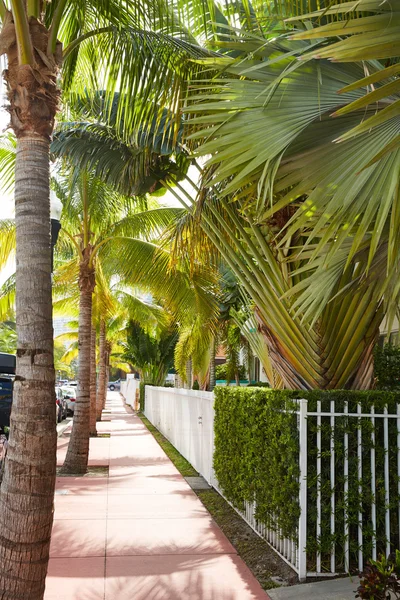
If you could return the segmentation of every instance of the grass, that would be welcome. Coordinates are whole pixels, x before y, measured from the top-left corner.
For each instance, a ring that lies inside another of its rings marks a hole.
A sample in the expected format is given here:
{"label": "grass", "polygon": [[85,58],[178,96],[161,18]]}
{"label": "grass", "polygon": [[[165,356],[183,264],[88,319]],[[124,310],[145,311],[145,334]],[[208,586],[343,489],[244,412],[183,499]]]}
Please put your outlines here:
{"label": "grass", "polygon": [[83,477],[87,478],[98,477],[107,477],[109,474],[109,466],[88,466],[86,473],[81,473],[75,474],[71,473],[64,473],[66,474],[60,472],[62,468],[60,465],[56,468],[57,477]]}
{"label": "grass", "polygon": [[176,467],[184,477],[198,476],[198,473],[192,466],[176,449],[151,423],[142,413],[137,413],[146,427],[152,434],[161,447]]}
{"label": "grass", "polygon": [[[197,495],[223,532],[236,549],[238,553],[253,573],[264,590],[281,587],[273,578],[279,578],[290,584],[297,583],[297,577],[287,564],[279,558],[277,554],[269,547],[267,543],[256,534],[216,490],[193,490]],[[191,465],[175,448],[149,421],[142,413],[137,413],[143,423],[152,434],[169,458],[184,477],[198,476],[198,472]]]}

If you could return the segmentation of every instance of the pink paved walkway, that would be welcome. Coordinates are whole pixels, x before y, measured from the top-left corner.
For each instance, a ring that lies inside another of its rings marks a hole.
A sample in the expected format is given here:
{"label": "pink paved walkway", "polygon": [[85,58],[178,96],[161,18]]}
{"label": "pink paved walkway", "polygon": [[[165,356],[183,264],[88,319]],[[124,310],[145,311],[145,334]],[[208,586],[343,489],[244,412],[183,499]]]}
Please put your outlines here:
{"label": "pink paved walkway", "polygon": [[[266,600],[268,597],[199,500],[151,435],[136,416],[127,412],[118,393],[111,391],[99,431],[111,433],[111,437],[91,439],[89,465],[109,465],[109,477],[59,478],[57,482],[55,518],[45,600]],[[59,443],[59,460],[61,465],[69,438],[60,438]]]}

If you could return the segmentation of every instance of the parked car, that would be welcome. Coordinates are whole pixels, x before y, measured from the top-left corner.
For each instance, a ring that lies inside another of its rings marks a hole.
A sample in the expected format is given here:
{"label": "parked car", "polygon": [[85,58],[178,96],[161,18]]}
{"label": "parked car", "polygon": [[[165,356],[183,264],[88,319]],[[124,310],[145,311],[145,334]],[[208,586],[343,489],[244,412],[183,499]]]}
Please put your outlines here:
{"label": "parked car", "polygon": [[77,381],[69,381],[66,383],[66,387],[77,387],[78,383]]}
{"label": "parked car", "polygon": [[15,373],[16,363],[16,359],[15,355],[0,352],[0,431],[4,431],[4,427],[9,427],[10,423],[10,417],[13,395],[13,381]]}
{"label": "parked car", "polygon": [[0,431],[4,431],[4,427],[9,427],[10,423],[10,416],[12,403],[13,391],[13,381],[11,377],[4,376],[0,376]]}
{"label": "parked car", "polygon": [[77,391],[75,387],[62,387],[61,390],[64,398],[67,404],[67,412],[71,414],[74,414],[76,395]]}
{"label": "parked car", "polygon": [[111,391],[118,390],[119,392],[121,384],[121,380],[119,378],[118,380],[111,382],[108,383],[108,389]]}
{"label": "parked car", "polygon": [[59,423],[68,416],[68,405],[67,401],[64,397],[62,390],[59,386],[55,388],[56,396],[56,414],[57,422]]}

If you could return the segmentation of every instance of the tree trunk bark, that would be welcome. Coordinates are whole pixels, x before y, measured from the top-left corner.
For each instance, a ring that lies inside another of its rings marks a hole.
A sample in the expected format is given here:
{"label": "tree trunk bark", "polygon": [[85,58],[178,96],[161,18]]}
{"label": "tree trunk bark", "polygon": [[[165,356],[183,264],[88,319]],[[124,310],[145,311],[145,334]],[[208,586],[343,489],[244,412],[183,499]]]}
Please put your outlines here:
{"label": "tree trunk bark", "polygon": [[321,371],[325,372],[318,386],[313,386],[302,378],[288,356],[282,344],[278,339],[262,321],[257,314],[259,326],[268,346],[271,363],[275,371],[282,381],[284,388],[295,390],[328,389],[345,389],[366,390],[371,389],[373,382],[373,351],[379,332],[379,327],[382,320],[382,310],[379,306],[377,311],[371,315],[369,329],[353,353],[358,359],[353,370],[345,380],[338,378],[336,367],[326,356],[327,352],[322,335],[320,342],[320,359]]}
{"label": "tree trunk bark", "polygon": [[106,366],[106,373],[104,385],[103,404],[103,410],[104,410],[106,402],[107,396],[107,392],[109,379],[110,367],[110,365],[111,343],[106,341],[106,358],[105,362]]}
{"label": "tree trunk bark", "polygon": [[97,437],[96,422],[96,340],[96,328],[92,326],[91,345],[91,356],[90,379],[90,437]]}
{"label": "tree trunk bark", "polygon": [[214,335],[212,339],[211,350],[210,364],[209,371],[209,380],[210,378],[209,387],[210,391],[213,391],[215,387],[216,383],[216,365],[215,361],[216,353],[216,339]]}
{"label": "tree trunk bark", "polygon": [[101,421],[103,407],[105,402],[104,398],[105,394],[106,365],[106,341],[105,324],[104,320],[101,320],[100,325],[99,348],[99,374],[97,395],[96,410],[96,417],[97,421]]}
{"label": "tree trunk bark", "polygon": [[9,444],[0,497],[0,600],[39,600],[43,598],[53,520],[53,505],[56,471],[56,426],[55,379],[53,356],[49,181],[49,140],[37,134],[29,133],[18,139],[15,178],[16,238],[16,318],[18,339],[17,370],[14,386]]}
{"label": "tree trunk bark", "polygon": [[84,251],[84,255],[81,261],[79,281],[80,290],[78,343],[79,351],[78,380],[77,396],[75,407],[72,431],[64,464],[61,470],[63,474],[81,474],[87,471],[89,448],[90,420],[90,375],[91,353],[92,309],[92,296],[95,285],[94,269],[89,266],[91,251],[90,244]]}

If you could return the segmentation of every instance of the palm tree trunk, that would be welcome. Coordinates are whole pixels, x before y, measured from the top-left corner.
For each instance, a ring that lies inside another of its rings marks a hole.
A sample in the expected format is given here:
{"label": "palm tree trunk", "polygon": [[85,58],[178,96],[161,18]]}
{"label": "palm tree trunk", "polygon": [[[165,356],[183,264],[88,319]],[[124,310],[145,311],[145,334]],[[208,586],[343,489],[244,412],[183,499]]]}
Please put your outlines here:
{"label": "palm tree trunk", "polygon": [[91,345],[91,354],[90,377],[90,437],[97,437],[96,422],[96,328],[92,326]]}
{"label": "palm tree trunk", "polygon": [[90,420],[90,381],[92,314],[92,296],[95,285],[94,269],[89,266],[91,247],[90,244],[84,251],[80,266],[79,286],[80,290],[78,343],[79,351],[78,385],[72,431],[64,464],[61,471],[65,474],[81,474],[87,471],[89,448]]}
{"label": "palm tree trunk", "polygon": [[97,421],[101,421],[103,407],[105,402],[104,398],[105,394],[106,372],[106,341],[105,324],[104,320],[101,320],[100,325],[99,348],[99,375],[97,395],[96,412],[96,417]]}
{"label": "palm tree trunk", "polygon": [[192,359],[190,358],[186,363],[186,383],[187,389],[191,389],[192,387]]}
{"label": "palm tree trunk", "polygon": [[[320,345],[321,349],[320,356],[321,367],[325,372],[317,389],[349,389],[366,390],[371,389],[373,382],[373,350],[379,334],[379,327],[382,320],[382,312],[380,307],[371,317],[368,334],[363,337],[362,342],[356,349],[359,356],[358,361],[350,374],[340,380],[337,375],[335,366],[326,356],[327,352],[324,346],[322,335]],[[262,323],[261,318],[257,315],[259,326],[268,346],[272,366],[282,381],[285,388],[296,390],[308,390],[315,389],[299,373],[288,357],[282,344],[266,325]],[[342,362],[347,357],[341,357]]]}
{"label": "palm tree trunk", "polygon": [[210,391],[213,391],[215,387],[216,383],[216,365],[215,361],[216,353],[216,339],[214,335],[212,339],[211,349],[211,353],[209,371],[209,387]]}
{"label": "palm tree trunk", "polygon": [[53,505],[56,471],[56,442],[55,377],[53,361],[53,339],[52,316],[49,180],[49,142],[47,137],[28,132],[17,141],[15,196],[17,248],[16,253],[16,316],[18,338],[17,365],[9,444],[0,497],[0,599],[5,600],[25,599],[39,600],[43,598],[53,517]]}
{"label": "palm tree trunk", "polygon": [[106,366],[106,375],[104,384],[103,405],[103,410],[104,410],[106,402],[107,396],[107,391],[109,379],[110,367],[110,365],[111,343],[106,341],[106,358],[105,362]]}

